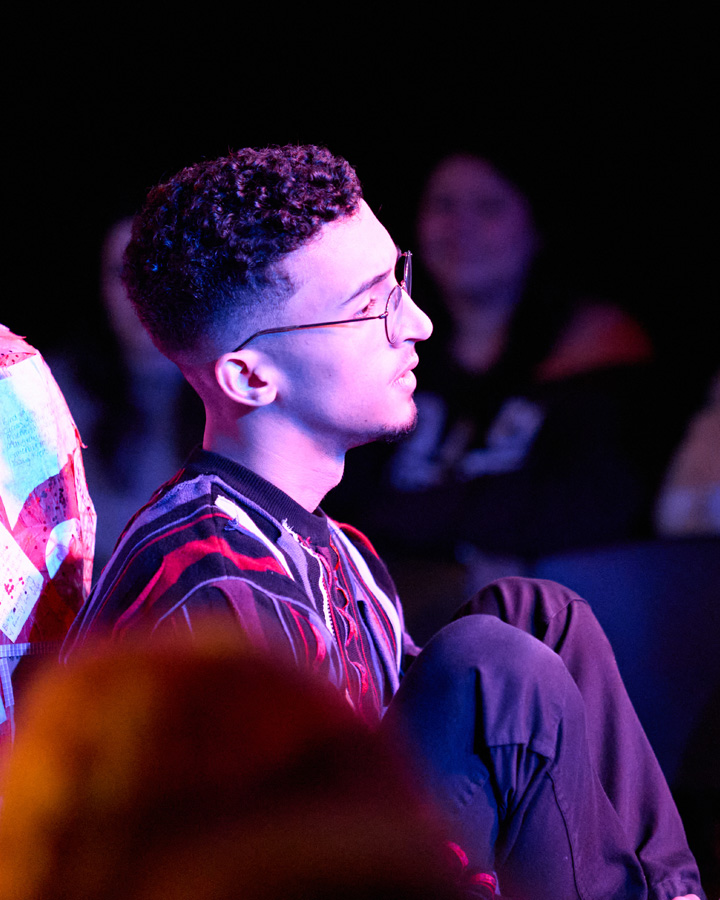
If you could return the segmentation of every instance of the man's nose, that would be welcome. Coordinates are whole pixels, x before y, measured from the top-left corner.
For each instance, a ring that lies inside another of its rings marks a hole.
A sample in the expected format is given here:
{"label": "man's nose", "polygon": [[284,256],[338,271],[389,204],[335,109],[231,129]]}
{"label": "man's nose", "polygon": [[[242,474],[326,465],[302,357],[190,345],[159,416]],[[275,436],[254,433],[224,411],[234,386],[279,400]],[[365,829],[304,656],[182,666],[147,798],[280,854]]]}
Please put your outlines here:
{"label": "man's nose", "polygon": [[427,314],[417,305],[410,295],[404,292],[402,325],[400,342],[407,340],[420,341],[428,339],[432,333],[433,329],[433,325],[431,320]]}

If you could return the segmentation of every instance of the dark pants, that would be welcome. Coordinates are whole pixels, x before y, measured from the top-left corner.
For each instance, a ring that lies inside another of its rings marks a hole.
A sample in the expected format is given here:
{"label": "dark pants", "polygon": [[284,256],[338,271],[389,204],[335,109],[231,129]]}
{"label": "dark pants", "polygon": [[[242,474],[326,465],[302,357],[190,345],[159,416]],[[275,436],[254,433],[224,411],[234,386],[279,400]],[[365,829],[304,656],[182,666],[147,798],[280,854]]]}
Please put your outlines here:
{"label": "dark pants", "polygon": [[409,668],[386,716],[384,727],[404,731],[421,777],[448,820],[450,837],[464,848],[474,867],[498,872],[502,894],[529,900],[669,898],[689,893],[702,895],[697,869],[671,794],[623,686],[609,643],[585,600],[554,582],[506,577],[488,586],[462,608],[454,621],[436,635]]}

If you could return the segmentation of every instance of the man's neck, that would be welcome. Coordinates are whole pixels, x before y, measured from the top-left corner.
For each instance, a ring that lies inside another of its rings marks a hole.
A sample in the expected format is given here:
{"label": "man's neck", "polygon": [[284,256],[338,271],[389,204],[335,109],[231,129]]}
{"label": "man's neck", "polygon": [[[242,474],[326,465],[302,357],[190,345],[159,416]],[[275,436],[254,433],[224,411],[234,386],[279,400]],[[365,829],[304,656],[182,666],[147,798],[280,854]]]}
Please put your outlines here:
{"label": "man's neck", "polygon": [[220,454],[244,466],[274,485],[288,495],[309,512],[314,512],[326,494],[340,482],[344,468],[344,457],[334,458],[316,448],[296,435],[282,441],[263,440],[257,435],[250,438],[243,434],[229,434],[215,430],[207,425],[203,445],[204,449]]}

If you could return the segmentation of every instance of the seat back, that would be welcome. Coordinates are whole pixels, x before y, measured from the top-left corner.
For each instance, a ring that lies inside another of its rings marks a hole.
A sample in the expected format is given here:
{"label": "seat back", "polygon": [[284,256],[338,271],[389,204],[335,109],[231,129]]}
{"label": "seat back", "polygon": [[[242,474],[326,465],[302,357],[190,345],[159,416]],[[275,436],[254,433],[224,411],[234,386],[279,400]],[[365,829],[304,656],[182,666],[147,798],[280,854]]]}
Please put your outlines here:
{"label": "seat back", "polygon": [[613,647],[626,687],[670,784],[674,781],[691,736],[720,681],[720,536],[646,541],[548,557],[538,561],[531,574],[560,582],[573,589],[590,602]]}

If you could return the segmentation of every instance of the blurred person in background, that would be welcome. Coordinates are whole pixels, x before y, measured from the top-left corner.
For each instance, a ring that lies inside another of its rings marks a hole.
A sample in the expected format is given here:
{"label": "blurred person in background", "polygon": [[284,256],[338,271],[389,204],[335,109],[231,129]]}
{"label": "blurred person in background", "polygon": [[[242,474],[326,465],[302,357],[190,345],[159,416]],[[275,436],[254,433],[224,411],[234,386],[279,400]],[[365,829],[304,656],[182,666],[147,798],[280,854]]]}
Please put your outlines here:
{"label": "blurred person in background", "polygon": [[710,381],[704,403],[690,418],[683,438],[674,452],[660,491],[655,511],[655,522],[658,533],[665,536],[720,535],[720,369]]}
{"label": "blurred person in background", "polygon": [[95,526],[95,511],[87,489],[80,438],[68,406],[44,358],[37,349],[0,323],[0,769],[11,750],[15,734],[16,709],[22,709],[25,693],[43,659],[56,658],[64,636],[90,590],[92,581]]}

